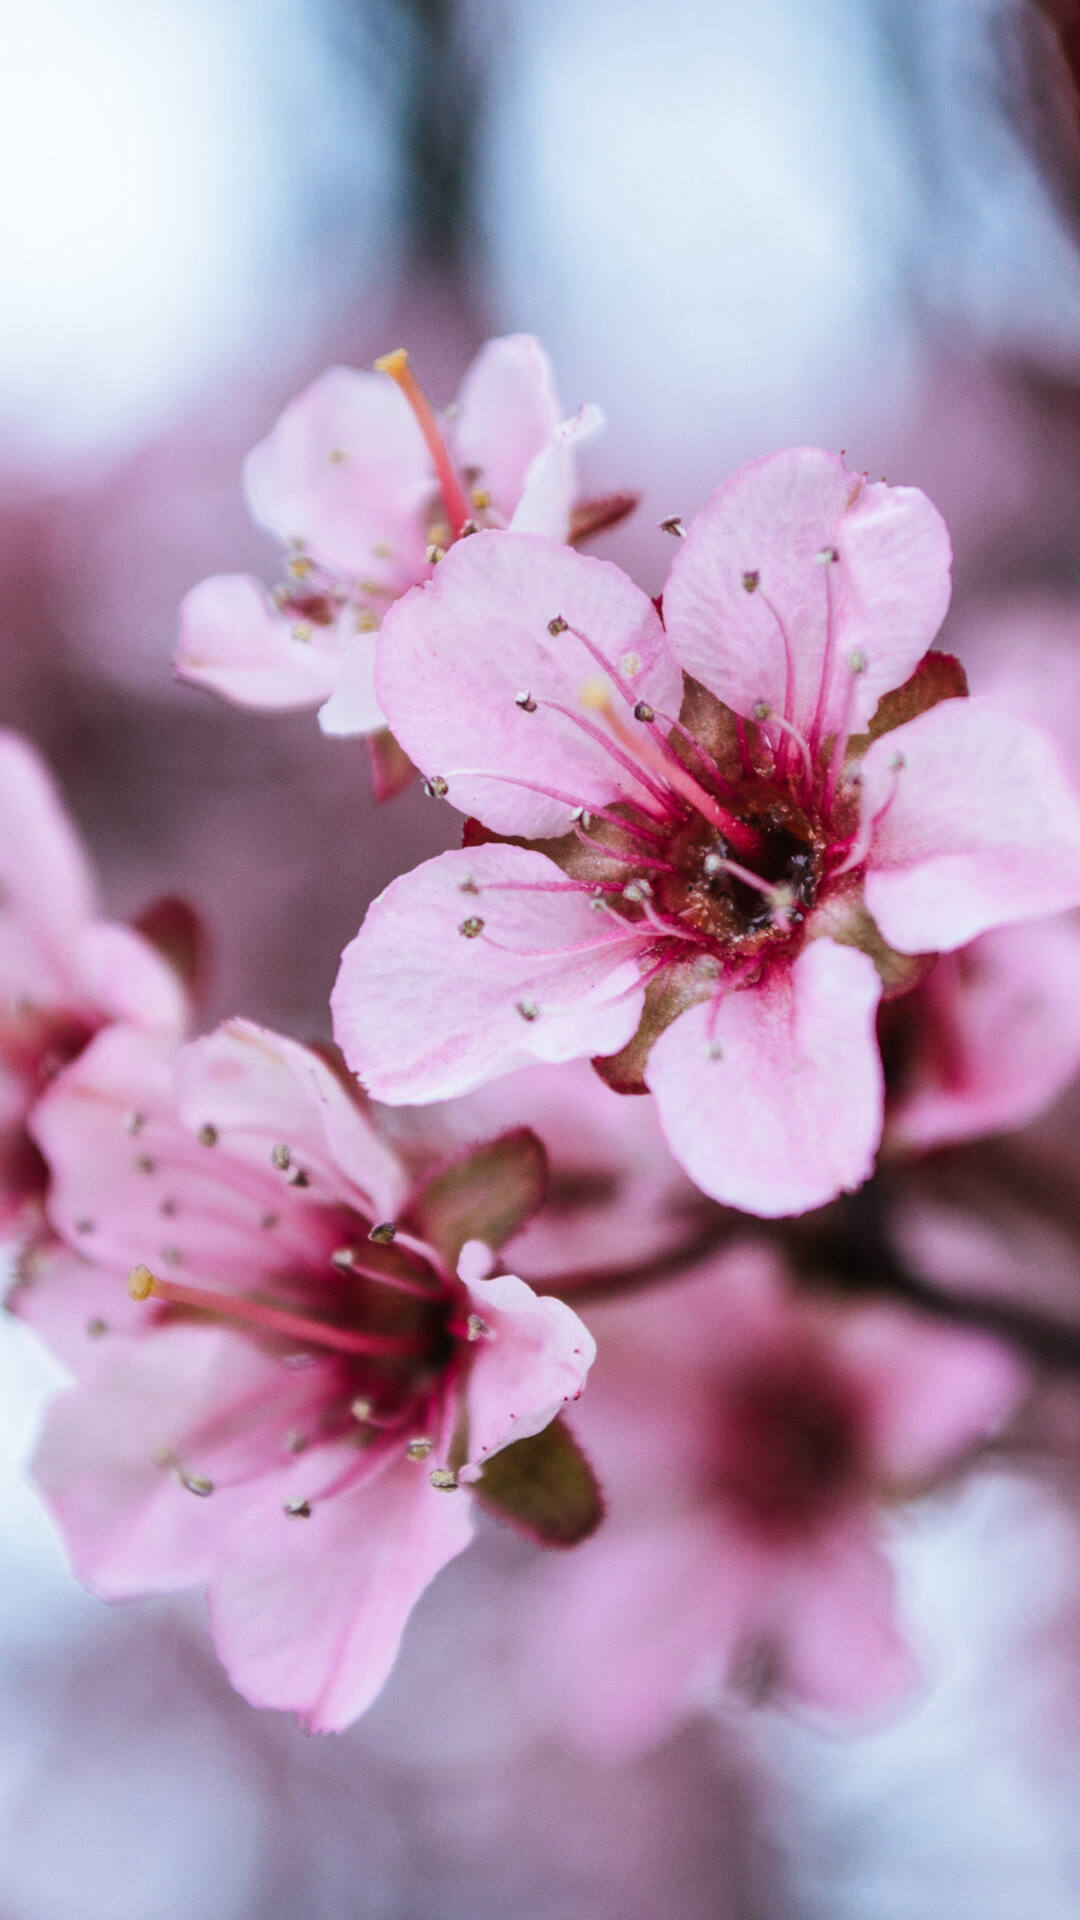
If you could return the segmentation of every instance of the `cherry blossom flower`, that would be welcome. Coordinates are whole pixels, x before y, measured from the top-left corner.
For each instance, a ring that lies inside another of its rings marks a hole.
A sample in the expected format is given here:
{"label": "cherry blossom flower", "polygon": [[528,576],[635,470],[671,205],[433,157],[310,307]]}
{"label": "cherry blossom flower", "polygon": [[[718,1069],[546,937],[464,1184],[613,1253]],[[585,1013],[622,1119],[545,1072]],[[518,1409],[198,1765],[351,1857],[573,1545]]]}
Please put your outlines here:
{"label": "cherry blossom flower", "polygon": [[773,1252],[745,1246],[662,1292],[594,1312],[601,1350],[581,1424],[604,1481],[609,1513],[604,1531],[546,1579],[529,1636],[531,1685],[572,1741],[608,1755],[623,1755],[662,1739],[687,1714],[734,1694],[810,1708],[832,1717],[868,1716],[896,1702],[918,1677],[918,1667],[901,1627],[889,1547],[889,1504],[926,1491],[960,1466],[1014,1411],[1027,1381],[1024,1366],[998,1342],[882,1305],[847,1307],[793,1295]]}
{"label": "cherry blossom flower", "polygon": [[704,1192],[767,1217],[806,1210],[862,1183],[872,1166],[882,1124],[882,1071],[875,1030],[879,1001],[913,987],[938,953],[954,951],[985,932],[1080,902],[1080,806],[1050,736],[967,691],[957,662],[928,650],[949,603],[949,542],[939,514],[918,490],[868,483],[825,451],[798,448],[748,464],[720,487],[682,540],[660,612],[618,569],[531,535],[485,532],[448,554],[429,583],[390,612],[377,656],[379,696],[397,738],[437,791],[474,818],[462,850],[441,855],[385,889],[344,957],[334,996],[335,1030],[349,1063],[379,1100],[421,1103],[458,1094],[525,1061],[594,1056],[618,1090],[652,1092],[670,1149]]}
{"label": "cherry blossom flower", "polygon": [[[400,1164],[330,1066],[303,1047],[237,1020],[176,1053],[158,1039],[119,1027],[101,1035],[38,1104],[33,1129],[52,1170],[51,1219],[66,1245],[37,1257],[14,1304],[73,1371],[76,1385],[51,1403],[34,1468],[84,1584],[106,1598],[201,1585],[208,1589],[214,1642],[233,1682],[253,1703],[295,1710],[312,1729],[340,1729],[368,1705],[387,1678],[411,1607],[435,1573],[470,1542],[472,1494],[526,1531],[566,1545],[599,1518],[593,1480],[556,1415],[582,1390],[595,1346],[574,1311],[503,1272],[492,1277],[487,1239],[513,1231],[541,1197],[543,1149],[524,1130],[469,1152],[409,1189]],[[578,1501],[573,1514],[531,1518],[512,1466],[524,1446],[533,1475],[552,1467]]]}
{"label": "cherry blossom flower", "polygon": [[283,581],[269,594],[249,575],[208,578],[187,595],[181,613],[177,669],[182,679],[204,685],[240,705],[276,711],[322,704],[321,724],[329,733],[374,735],[384,725],[373,683],[374,635],[387,608],[412,585],[430,576],[437,555],[472,528],[513,526],[564,540],[572,533],[575,445],[598,427],[600,415],[591,405],[564,421],[547,356],[532,336],[516,335],[487,342],[465,376],[456,404],[440,421],[432,411],[402,351],[388,356],[370,373],[337,366],[325,372],[289,405],[269,435],[248,457],[244,477],[248,504],[256,520],[286,545]]}
{"label": "cherry blossom flower", "polygon": [[100,1028],[113,1021],[131,1021],[179,1036],[186,1016],[185,995],[175,971],[135,929],[98,918],[92,872],[45,766],[30,744],[11,732],[0,732],[0,1232],[29,1232],[36,1224],[47,1171],[26,1126],[30,1108],[58,1069],[73,1059]]}

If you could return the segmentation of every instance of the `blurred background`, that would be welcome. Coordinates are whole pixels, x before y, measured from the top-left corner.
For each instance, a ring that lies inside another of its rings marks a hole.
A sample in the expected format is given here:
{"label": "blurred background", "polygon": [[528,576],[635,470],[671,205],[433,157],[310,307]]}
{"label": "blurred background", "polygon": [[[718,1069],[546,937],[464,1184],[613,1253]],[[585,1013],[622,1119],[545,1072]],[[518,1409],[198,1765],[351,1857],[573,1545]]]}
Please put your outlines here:
{"label": "blurred background", "polygon": [[[401,868],[451,842],[455,820],[412,788],[375,821],[362,743],[323,739],[310,715],[264,720],[173,685],[170,663],[179,598],[207,572],[276,565],[242,506],[239,463],[291,395],[324,366],[407,344],[430,394],[443,403],[489,333],[535,330],[551,349],[566,410],[596,399],[609,425],[584,456],[587,491],[640,488],[643,507],[605,546],[655,592],[668,559],[659,519],[694,512],[727,469],[749,455],[808,440],[847,450],[849,464],[926,488],[951,524],[966,658],[1008,643],[1001,609],[1050,608],[1057,645],[1080,642],[1080,12],[1066,0],[547,0],[154,0],[0,0],[0,717],[42,746],[99,863],[109,912],[124,917],[164,891],[190,893],[207,917],[213,960],[208,1018],[241,1011],[302,1036],[322,1030],[338,956],[370,897]],[[306,1920],[347,1913],[365,1920],[728,1920],[1072,1919],[1080,1909],[1080,1594],[1074,1452],[1041,1480],[1003,1469],[941,1498],[907,1530],[900,1549],[909,1616],[935,1650],[932,1684],[898,1723],[855,1738],[833,1738],[765,1713],[692,1728],[642,1764],[603,1769],[539,1735],[514,1690],[513,1620],[533,1559],[499,1535],[447,1572],[423,1601],[387,1695],[352,1735],[316,1742],[233,1697],[212,1660],[196,1603],[106,1610],[77,1593],[17,1467],[48,1373],[27,1335],[6,1326],[0,1351],[0,1912],[6,1920]],[[1075,1181],[1074,1110],[1064,1108],[1039,1136]]]}

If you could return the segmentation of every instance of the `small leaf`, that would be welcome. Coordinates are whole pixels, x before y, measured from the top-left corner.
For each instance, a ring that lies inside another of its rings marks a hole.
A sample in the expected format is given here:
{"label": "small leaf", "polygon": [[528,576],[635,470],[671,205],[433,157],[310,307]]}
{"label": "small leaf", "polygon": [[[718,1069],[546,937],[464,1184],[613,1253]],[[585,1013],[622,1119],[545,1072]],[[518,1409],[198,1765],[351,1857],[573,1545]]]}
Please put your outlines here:
{"label": "small leaf", "polygon": [[208,941],[204,923],[197,909],[182,897],[167,895],[154,900],[134,919],[133,926],[172,968],[193,1000],[199,999],[205,990],[208,958]]}
{"label": "small leaf", "polygon": [[367,737],[366,743],[372,789],[375,800],[380,803],[395,797],[407,788],[416,774],[416,768],[390,731],[385,728]]}
{"label": "small leaf", "polygon": [[407,1217],[425,1239],[432,1243],[454,1269],[463,1247],[468,1240],[479,1240],[496,1250],[519,1231],[544,1200],[547,1183],[547,1153],[541,1141],[529,1128],[521,1127],[471,1149],[434,1173],[410,1200]]}
{"label": "small leaf", "polygon": [[930,650],[923,656],[914,672],[905,683],[882,696],[870,722],[866,739],[872,741],[928,711],[945,699],[966,697],[969,691],[965,670],[959,660],[951,654]]}
{"label": "small leaf", "polygon": [[489,1460],[473,1490],[475,1497],[494,1516],[538,1544],[554,1548],[570,1548],[593,1534],[604,1515],[603,1499],[592,1468],[563,1419],[558,1417],[539,1433],[503,1448]]}

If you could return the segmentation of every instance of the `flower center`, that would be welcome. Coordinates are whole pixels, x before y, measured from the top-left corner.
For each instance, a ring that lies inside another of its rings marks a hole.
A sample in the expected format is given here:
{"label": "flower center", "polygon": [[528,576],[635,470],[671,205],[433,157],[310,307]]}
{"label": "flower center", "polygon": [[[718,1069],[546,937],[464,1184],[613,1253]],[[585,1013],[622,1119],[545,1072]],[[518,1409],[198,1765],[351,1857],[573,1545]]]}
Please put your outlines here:
{"label": "flower center", "polygon": [[737,1505],[746,1520],[767,1530],[787,1532],[820,1522],[858,1482],[862,1449],[858,1407],[846,1382],[837,1377],[816,1352],[804,1350],[771,1357],[768,1366],[725,1388],[719,1422],[717,1457],[719,1490]]}

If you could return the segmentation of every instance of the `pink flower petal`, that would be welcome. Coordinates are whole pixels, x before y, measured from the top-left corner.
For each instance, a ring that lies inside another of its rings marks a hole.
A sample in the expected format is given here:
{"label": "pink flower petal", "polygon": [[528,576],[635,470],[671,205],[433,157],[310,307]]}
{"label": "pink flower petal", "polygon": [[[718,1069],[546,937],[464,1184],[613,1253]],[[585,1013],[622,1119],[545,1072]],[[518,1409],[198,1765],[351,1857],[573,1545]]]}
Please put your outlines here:
{"label": "pink flower petal", "polygon": [[881,985],[871,960],[862,953],[821,938],[808,944],[791,967],[775,967],[759,986],[728,992],[720,1006],[713,1033],[720,1057],[710,1055],[709,1007],[706,1002],[681,1015],[658,1039],[650,1052],[645,1077],[657,1100],[663,1129],[673,1152],[700,1187],[719,1201],[768,1217],[803,1212],[855,1188],[870,1174],[881,1128],[882,1074],[874,1030]]}
{"label": "pink flower petal", "polygon": [[248,455],[243,476],[252,515],[282,540],[299,542],[307,552],[334,571],[373,579],[393,593],[401,592],[424,573],[426,540],[424,512],[436,493],[430,458],[412,413],[401,394],[384,375],[337,367],[327,370],[287,406],[269,435]]}
{"label": "pink flower petal", "polygon": [[150,943],[131,928],[117,923],[93,922],[82,930],[77,945],[79,974],[86,999],[93,1008],[110,1019],[126,1021],[164,1030],[179,1039],[186,1025],[189,1011],[186,994],[178,974]]}
{"label": "pink flower petal", "polygon": [[142,1332],[148,1325],[146,1306],[131,1299],[123,1276],[115,1268],[90,1265],[84,1255],[54,1241],[47,1248],[37,1249],[25,1259],[26,1273],[8,1297],[9,1310],[31,1327],[76,1377],[99,1370],[102,1362],[102,1342],[109,1336]]}
{"label": "pink flower petal", "polygon": [[556,428],[548,445],[539,452],[527,472],[519,501],[510,520],[511,529],[519,532],[543,534],[552,539],[565,540],[569,537],[573,508],[577,492],[575,449],[598,431],[604,422],[599,408],[589,403]]}
{"label": "pink flower petal", "polygon": [[[333,1226],[318,1222],[312,1201],[349,1195],[345,1177],[325,1178],[326,1146],[305,1189],[290,1187],[285,1173],[271,1165],[269,1142],[244,1167],[242,1138],[235,1154],[227,1142],[206,1145],[198,1137],[198,1127],[225,1119],[197,1105],[198,1119],[183,1125],[176,1112],[173,1072],[176,1048],[169,1038],[118,1025],[103,1031],[52,1085],[35,1109],[31,1130],[50,1166],[49,1216],[57,1230],[74,1246],[123,1275],[136,1263],[192,1283],[250,1289],[260,1277],[295,1262],[303,1272],[324,1247]],[[316,1141],[318,1120],[309,1121]]]}
{"label": "pink flower petal", "polygon": [[530,1665],[534,1676],[537,1662],[546,1713],[555,1717],[575,1745],[604,1759],[617,1760],[642,1752],[667,1736],[721,1681],[731,1659],[744,1618],[752,1612],[753,1568],[750,1562],[724,1556],[713,1514],[678,1516],[631,1533],[606,1530],[554,1570],[540,1592]]}
{"label": "pink flower petal", "polygon": [[889,1139],[919,1152],[949,1142],[1010,1130],[1038,1116],[1080,1072],[1080,928],[1071,920],[1052,920],[994,929],[958,953],[941,957],[912,1004],[915,1013],[914,1054],[887,1122]]}
{"label": "pink flower petal", "polygon": [[[96,1594],[113,1599],[195,1585],[206,1578],[251,1495],[248,1485],[227,1485],[227,1472],[214,1479],[222,1457],[208,1437],[228,1430],[231,1416],[259,1397],[271,1399],[283,1370],[251,1344],[217,1328],[176,1325],[144,1340],[105,1335],[95,1344],[100,1364],[78,1388],[62,1392],[51,1402],[33,1464],[34,1475],[61,1527],[77,1577]],[[202,1498],[178,1482],[172,1468],[178,1462],[181,1470],[213,1479],[213,1492]],[[202,1431],[208,1436],[205,1445],[192,1441]]]}
{"label": "pink flower petal", "polygon": [[[548,623],[558,615],[580,630],[630,681],[636,695],[663,713],[678,712],[683,681],[652,603],[618,568],[532,535],[488,532],[468,538],[451,549],[424,587],[405,597],[386,615],[378,642],[376,684],[388,723],[410,757],[425,773],[446,778],[452,803],[501,833],[543,836],[567,831],[574,804],[597,805],[643,795],[640,784],[603,745],[584,732],[579,721],[598,722],[581,704],[582,685],[597,678],[598,664],[572,632],[549,634]],[[568,802],[478,775],[479,768],[572,796]],[[546,709],[544,701],[558,701],[577,719]],[[526,712],[516,699],[524,693],[540,705]],[[616,706],[631,726],[630,710],[616,693]]]}
{"label": "pink flower petal", "polygon": [[470,1299],[489,1331],[478,1339],[467,1390],[469,1421],[469,1462],[475,1467],[503,1447],[542,1431],[567,1403],[580,1396],[596,1352],[595,1341],[575,1312],[559,1299],[537,1296],[527,1284],[511,1274],[469,1282]]}
{"label": "pink flower petal", "polygon": [[[856,654],[866,663],[854,686],[849,720],[855,730],[869,719],[883,693],[905,682],[932,641],[948,607],[950,547],[942,517],[919,490],[868,483],[827,451],[803,447],[770,455],[745,465],[723,483],[691,524],[675,560],[664,596],[664,615],[671,642],[684,668],[735,710],[749,717],[761,702],[792,721],[803,734],[823,738],[843,723],[850,684],[850,662]],[[793,683],[789,695],[785,633]],[[823,675],[829,681],[820,709]],[[835,549],[837,561],[820,558]]]}
{"label": "pink flower petal", "polygon": [[990,1337],[953,1328],[885,1307],[872,1307],[848,1316],[837,1328],[838,1349],[859,1388],[871,1470],[901,1491],[915,1491],[954,1465],[979,1444],[991,1437],[1014,1411],[1029,1382],[1029,1370],[1015,1352]]}
{"label": "pink flower petal", "polygon": [[808,1705],[845,1716],[871,1713],[897,1702],[913,1685],[918,1671],[896,1621],[895,1578],[866,1518],[835,1527],[819,1539],[801,1567],[790,1569],[784,1583],[781,1634],[783,1687],[787,1693]]}
{"label": "pink flower petal", "polygon": [[949,951],[994,926],[1046,915],[1080,903],[1080,804],[1068,780],[1055,742],[1043,730],[1005,714],[988,698],[947,701],[874,742],[863,761],[863,807],[869,818],[880,814],[867,862],[866,903],[887,942],[903,952]]}
{"label": "pink flower petal", "polygon": [[[448,423],[448,436],[457,470],[490,495],[494,508],[508,522],[521,498],[527,475],[536,457],[552,442],[563,417],[549,357],[535,336],[520,334],[490,340],[480,350],[466,374],[458,394],[458,415]],[[566,526],[550,530],[553,538],[566,538]]]}
{"label": "pink flower petal", "polygon": [[424,1468],[400,1453],[369,1482],[313,1505],[309,1518],[288,1518],[276,1495],[253,1506],[232,1532],[228,1554],[212,1584],[210,1606],[214,1643],[234,1685],[255,1705],[295,1711],[313,1731],[342,1730],[371,1703],[389,1675],[410,1610],[434,1575],[469,1544],[472,1532],[471,1502],[463,1492],[434,1490]]}
{"label": "pink flower petal", "polygon": [[644,1001],[635,957],[637,931],[624,934],[607,915],[593,911],[587,892],[563,891],[565,876],[545,855],[518,847],[490,844],[443,854],[393,882],[372,905],[358,935],[345,951],[332,999],[335,1033],[350,1065],[375,1097],[394,1104],[423,1103],[453,1096],[535,1058],[553,1061],[617,1051],[635,1031]]}
{"label": "pink flower petal", "polygon": [[0,998],[30,997],[39,1006],[80,994],[74,947],[94,908],[94,885],[86,856],[66,816],[59,795],[41,759],[29,744],[13,733],[0,731]]}
{"label": "pink flower petal", "polygon": [[[260,584],[248,575],[227,575],[208,578],[191,590],[182,602],[175,665],[179,679],[206,687],[238,706],[276,711],[304,708],[325,700],[334,689],[348,639],[341,621],[328,628],[300,621],[297,615],[280,614]],[[310,638],[295,638],[297,628],[310,628]],[[369,657],[373,647],[369,636],[356,636],[367,641]]]}
{"label": "pink flower petal", "polygon": [[181,1119],[194,1129],[209,1123],[226,1136],[229,1156],[248,1158],[259,1169],[267,1167],[274,1146],[285,1143],[295,1164],[378,1219],[392,1218],[404,1196],[404,1177],[394,1154],[383,1144],[366,1115],[324,1061],[308,1049],[250,1022],[237,1019],[224,1024],[212,1035],[183,1049],[176,1067],[177,1106]]}

